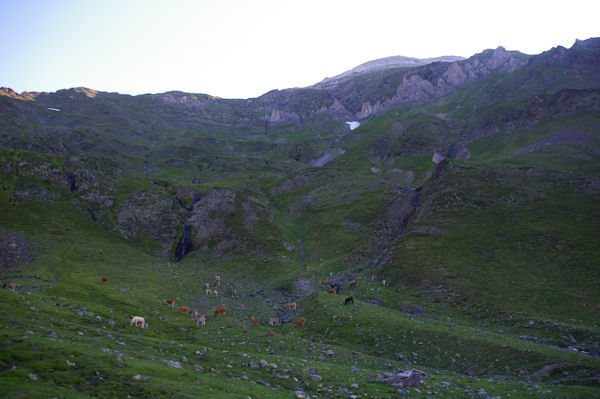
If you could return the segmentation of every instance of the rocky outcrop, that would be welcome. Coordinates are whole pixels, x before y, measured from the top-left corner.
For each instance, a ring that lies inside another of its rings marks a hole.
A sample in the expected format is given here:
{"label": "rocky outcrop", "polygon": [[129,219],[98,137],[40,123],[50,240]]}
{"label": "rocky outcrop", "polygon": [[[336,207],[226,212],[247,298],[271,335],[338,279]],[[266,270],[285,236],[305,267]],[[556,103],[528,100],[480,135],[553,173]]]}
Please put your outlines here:
{"label": "rocky outcrop", "polygon": [[140,238],[142,234],[146,234],[151,237],[162,246],[161,255],[165,256],[169,256],[169,252],[173,242],[178,233],[178,229],[181,224],[181,209],[178,205],[175,200],[165,195],[150,191],[139,191],[130,195],[129,199],[121,203],[118,208],[117,215],[117,223],[116,227],[120,234],[126,238]]}
{"label": "rocky outcrop", "polygon": [[502,46],[494,50],[487,50],[466,60],[449,63],[444,70],[440,70],[438,65],[433,68],[425,67],[406,74],[396,92],[395,96],[390,99],[391,104],[400,103],[405,104],[424,103],[434,98],[446,95],[453,91],[457,87],[480,79],[493,73],[506,73],[511,72],[526,64],[528,60],[514,52],[508,52]]}
{"label": "rocky outcrop", "polygon": [[0,233],[0,269],[15,267],[25,263],[32,262],[34,259],[32,252],[33,247],[24,236],[18,233]]}
{"label": "rocky outcrop", "polygon": [[296,113],[292,112],[287,112],[280,109],[273,109],[270,115],[265,116],[265,121],[272,123],[292,123],[300,121],[300,117]]}
{"label": "rocky outcrop", "polygon": [[201,200],[195,203],[187,222],[193,229],[194,233],[193,242],[194,247],[202,247],[212,241],[224,237],[227,231],[227,226],[225,222],[225,218],[228,213],[235,211],[235,205],[236,195],[232,190],[226,189],[215,189],[203,196]]}
{"label": "rocky outcrop", "polygon": [[412,369],[414,370],[409,370],[398,373],[389,372],[385,372],[376,376],[373,381],[377,382],[381,382],[394,387],[399,388],[416,386],[424,384],[422,377],[427,374],[421,370]]}
{"label": "rocky outcrop", "polygon": [[368,117],[374,115],[381,113],[385,110],[385,106],[378,101],[372,105],[370,101],[367,101],[362,104],[360,111],[355,114],[355,117],[359,119],[363,119]]}

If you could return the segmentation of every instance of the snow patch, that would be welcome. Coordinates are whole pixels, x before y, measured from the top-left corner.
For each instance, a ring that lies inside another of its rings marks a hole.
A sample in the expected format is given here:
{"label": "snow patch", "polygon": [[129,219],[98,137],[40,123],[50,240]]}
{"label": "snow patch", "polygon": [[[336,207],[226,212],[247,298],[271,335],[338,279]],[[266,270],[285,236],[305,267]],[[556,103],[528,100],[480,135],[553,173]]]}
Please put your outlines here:
{"label": "snow patch", "polygon": [[348,122],[344,122],[349,125],[351,131],[359,127],[360,126],[360,122],[356,121],[352,121]]}
{"label": "snow patch", "polygon": [[61,110],[62,109],[48,107],[47,109],[51,111],[53,111],[60,112]]}

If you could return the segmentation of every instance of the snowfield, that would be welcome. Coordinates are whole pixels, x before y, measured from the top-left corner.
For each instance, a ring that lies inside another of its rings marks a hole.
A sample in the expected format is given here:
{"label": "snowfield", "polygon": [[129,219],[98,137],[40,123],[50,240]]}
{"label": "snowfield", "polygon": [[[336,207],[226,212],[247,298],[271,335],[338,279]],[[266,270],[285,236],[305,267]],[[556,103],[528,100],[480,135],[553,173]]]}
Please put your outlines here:
{"label": "snowfield", "polygon": [[349,125],[351,131],[359,127],[360,126],[360,122],[356,121],[353,121],[349,122],[344,122]]}

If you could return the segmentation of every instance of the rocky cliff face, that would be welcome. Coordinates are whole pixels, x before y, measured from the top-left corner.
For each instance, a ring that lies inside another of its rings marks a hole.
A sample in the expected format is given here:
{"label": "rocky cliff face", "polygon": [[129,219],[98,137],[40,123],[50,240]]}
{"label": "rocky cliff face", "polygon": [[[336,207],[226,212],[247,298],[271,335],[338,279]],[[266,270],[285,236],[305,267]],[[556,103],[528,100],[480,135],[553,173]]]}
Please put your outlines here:
{"label": "rocky cliff face", "polygon": [[[400,83],[392,96],[379,99],[373,103],[369,101],[363,102],[360,110],[354,114],[358,119],[363,119],[373,115],[381,114],[390,108],[399,104],[421,104],[436,98],[444,96],[454,91],[459,86],[480,80],[493,73],[509,73],[521,67],[527,63],[527,57],[517,52],[509,52],[500,47],[495,50],[487,50],[466,60],[433,64],[411,69],[403,73]],[[329,90],[336,91],[335,87]]]}

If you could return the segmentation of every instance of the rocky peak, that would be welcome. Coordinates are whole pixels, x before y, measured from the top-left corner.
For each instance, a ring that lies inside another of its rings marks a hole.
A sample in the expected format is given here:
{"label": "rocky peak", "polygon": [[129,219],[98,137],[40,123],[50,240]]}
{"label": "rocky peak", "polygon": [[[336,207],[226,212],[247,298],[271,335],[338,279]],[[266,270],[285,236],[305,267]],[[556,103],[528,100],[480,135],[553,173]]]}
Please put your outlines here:
{"label": "rocky peak", "polygon": [[34,92],[24,92],[20,94],[19,94],[12,89],[7,87],[0,87],[0,96],[12,98],[14,99],[30,101],[34,101],[38,93]]}
{"label": "rocky peak", "polygon": [[455,56],[445,56],[433,58],[420,59],[416,58],[401,56],[393,56],[369,61],[333,77],[327,77],[313,87],[324,87],[335,84],[340,81],[352,78],[363,74],[397,68],[413,68],[437,62],[453,62],[464,59],[463,57]]}

